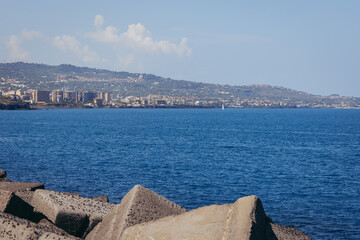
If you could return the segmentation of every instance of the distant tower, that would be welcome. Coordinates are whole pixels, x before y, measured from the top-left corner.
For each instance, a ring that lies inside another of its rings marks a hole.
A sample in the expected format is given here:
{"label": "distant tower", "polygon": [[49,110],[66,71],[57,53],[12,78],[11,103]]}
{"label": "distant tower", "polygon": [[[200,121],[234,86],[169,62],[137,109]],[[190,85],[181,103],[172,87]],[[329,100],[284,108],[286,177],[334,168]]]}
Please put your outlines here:
{"label": "distant tower", "polygon": [[111,93],[108,92],[104,94],[105,104],[109,104],[111,100]]}

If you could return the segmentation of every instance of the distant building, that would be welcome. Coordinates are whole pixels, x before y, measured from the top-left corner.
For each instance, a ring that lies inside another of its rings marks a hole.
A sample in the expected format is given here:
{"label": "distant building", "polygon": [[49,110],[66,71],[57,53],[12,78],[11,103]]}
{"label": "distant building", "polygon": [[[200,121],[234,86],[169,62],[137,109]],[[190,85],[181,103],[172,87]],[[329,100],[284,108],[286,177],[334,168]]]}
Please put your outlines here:
{"label": "distant building", "polygon": [[83,92],[83,97],[82,101],[85,103],[89,102],[93,102],[96,97],[97,97],[97,93],[95,92]]}
{"label": "distant building", "polygon": [[21,89],[20,89],[16,91],[16,95],[21,96],[25,95],[25,91]]}
{"label": "distant building", "polygon": [[53,91],[52,90],[51,97],[51,101],[54,102],[62,102],[63,100],[63,91],[57,90]]}
{"label": "distant building", "polygon": [[49,102],[49,98],[50,92],[46,90],[37,90],[33,91],[33,98],[34,102]]}
{"label": "distant building", "polygon": [[102,98],[95,98],[94,101],[94,105],[98,107],[103,107],[103,105],[104,99]]}
{"label": "distant building", "polygon": [[164,100],[156,100],[156,104],[159,105],[165,105],[168,103]]}
{"label": "distant building", "polygon": [[67,92],[63,92],[63,101],[74,102],[78,101],[77,100],[77,93],[75,92],[65,91]]}
{"label": "distant building", "polygon": [[103,92],[98,92],[97,97],[100,98],[105,99],[105,93]]}
{"label": "distant building", "polygon": [[111,102],[111,93],[107,92],[109,93],[105,93],[104,95],[105,103],[108,104]]}
{"label": "distant building", "polygon": [[28,95],[22,95],[21,98],[22,101],[30,101],[31,99],[32,98]]}

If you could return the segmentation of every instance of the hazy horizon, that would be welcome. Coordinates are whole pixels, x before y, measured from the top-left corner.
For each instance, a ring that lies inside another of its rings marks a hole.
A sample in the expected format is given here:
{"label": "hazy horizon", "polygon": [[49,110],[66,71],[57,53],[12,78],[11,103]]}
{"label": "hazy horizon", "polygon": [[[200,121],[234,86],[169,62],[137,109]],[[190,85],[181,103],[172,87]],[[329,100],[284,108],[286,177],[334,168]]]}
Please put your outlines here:
{"label": "hazy horizon", "polygon": [[337,94],[345,96],[360,96],[360,81],[357,79],[360,73],[360,31],[356,24],[360,19],[360,2],[353,0],[344,2],[336,1],[291,1],[259,2],[231,1],[223,3],[213,1],[181,2],[154,1],[150,2],[142,1],[127,2],[111,1],[100,3],[82,1],[72,2],[68,1],[54,2],[41,1],[29,2],[23,0],[15,2],[4,0],[0,9],[0,26],[2,30],[0,36],[0,61],[5,63],[18,61],[33,62],[51,65],[70,64],[78,66],[136,73],[146,73],[174,79],[217,84],[241,85],[262,84],[284,87],[317,95],[326,95]]}

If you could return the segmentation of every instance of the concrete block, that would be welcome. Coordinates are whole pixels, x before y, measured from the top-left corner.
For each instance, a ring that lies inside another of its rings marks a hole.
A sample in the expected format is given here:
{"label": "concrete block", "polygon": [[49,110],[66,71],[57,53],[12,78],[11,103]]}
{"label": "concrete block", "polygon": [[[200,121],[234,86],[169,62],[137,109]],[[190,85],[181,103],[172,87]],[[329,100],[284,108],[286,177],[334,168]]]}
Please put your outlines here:
{"label": "concrete block", "polygon": [[300,230],[295,228],[284,226],[272,223],[269,223],[268,227],[267,228],[267,240],[311,240],[311,238],[305,234]]}
{"label": "concrete block", "polygon": [[234,204],[215,205],[199,208],[177,216],[171,216],[154,221],[136,225],[128,228],[124,230],[121,240],[134,240],[147,239],[166,240],[170,239],[175,240],[191,239],[202,240],[219,240],[223,239],[230,240],[255,240],[266,239],[265,223],[265,214],[260,199],[255,196],[248,196],[237,200]]}
{"label": "concrete block", "polygon": [[168,216],[181,214],[187,211],[180,206],[159,195],[152,191],[139,185],[136,185],[125,195],[120,204],[116,205],[111,212],[104,217],[103,221],[94,228],[86,238],[86,240],[109,239],[120,239],[123,232],[126,228],[137,224],[162,218]]}
{"label": "concrete block", "polygon": [[28,240],[34,240],[41,239],[46,240],[55,239],[72,240],[79,239],[72,236],[57,231],[46,226],[42,226],[27,220],[19,218],[9,214],[0,212],[0,239],[5,239]]}
{"label": "concrete block", "polygon": [[0,189],[0,211],[5,213],[9,213],[18,217],[25,218],[33,221],[36,220],[33,211],[33,207],[14,194],[13,192],[7,191]]}
{"label": "concrete block", "polygon": [[34,191],[16,191],[18,192],[14,192],[14,194],[30,205],[31,205],[32,198],[34,193]]}
{"label": "concrete block", "polygon": [[0,189],[13,192],[22,191],[33,191],[37,189],[44,189],[44,185],[41,183],[23,182],[0,182]]}
{"label": "concrete block", "polygon": [[101,202],[86,198],[74,195],[70,195],[62,193],[46,190],[36,190],[33,195],[32,204],[36,211],[40,212],[58,227],[75,236],[84,238],[98,223],[102,221],[103,217],[113,208],[114,204]]}

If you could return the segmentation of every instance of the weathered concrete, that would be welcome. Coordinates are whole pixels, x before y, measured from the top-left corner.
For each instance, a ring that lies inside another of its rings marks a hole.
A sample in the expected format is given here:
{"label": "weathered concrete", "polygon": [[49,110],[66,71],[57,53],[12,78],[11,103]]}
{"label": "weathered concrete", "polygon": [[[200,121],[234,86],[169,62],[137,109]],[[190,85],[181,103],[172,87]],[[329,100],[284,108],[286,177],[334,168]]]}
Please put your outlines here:
{"label": "weathered concrete", "polygon": [[103,221],[94,228],[86,238],[86,240],[109,239],[115,240],[116,239],[120,239],[123,232],[126,228],[134,225],[158,219],[168,216],[181,214],[187,211],[180,206],[174,203],[150,190],[139,185],[136,185],[125,195],[120,204],[116,205],[112,211],[104,217]]}
{"label": "weathered concrete", "polygon": [[2,178],[0,178],[0,182],[11,182],[11,180],[6,177]]}
{"label": "weathered concrete", "polygon": [[167,240],[178,240],[182,239],[195,240],[218,240],[222,239],[231,240],[244,240],[249,239],[254,240],[266,239],[265,226],[265,214],[260,199],[255,196],[248,196],[237,200],[234,204],[215,205],[199,208],[177,216],[171,216],[154,221],[133,226],[125,229],[121,239],[124,240],[146,239]]}
{"label": "weathered concrete", "polygon": [[109,200],[108,196],[104,195],[100,196],[98,196],[91,199],[102,202],[109,202]]}
{"label": "weathered concrete", "polygon": [[37,189],[44,189],[44,185],[41,183],[23,182],[0,182],[0,189],[12,192],[23,191],[33,191]]}
{"label": "weathered concrete", "polygon": [[7,175],[6,170],[2,169],[0,169],[0,178],[5,178]]}
{"label": "weathered concrete", "polygon": [[53,232],[63,233],[64,235],[68,235],[68,233],[62,229],[58,227],[50,221],[48,219],[45,218],[41,219],[38,223],[38,225],[45,226],[53,230]]}
{"label": "weathered concrete", "polygon": [[295,228],[284,226],[272,223],[268,223],[270,224],[267,227],[267,236],[266,240],[311,240],[311,238],[305,234],[300,230]]}
{"label": "weathered concrete", "polygon": [[35,216],[33,213],[33,207],[31,206],[13,193],[9,191],[7,191],[0,189],[0,211],[2,212],[9,213],[13,215],[31,220],[35,220]]}
{"label": "weathered concrete", "polygon": [[46,240],[55,239],[72,240],[79,239],[72,236],[68,235],[46,226],[42,226],[27,220],[16,217],[9,214],[4,213],[0,212],[0,239],[5,239],[28,240],[35,240],[39,239]]}
{"label": "weathered concrete", "polygon": [[17,191],[13,193],[24,201],[28,203],[30,206],[31,204],[32,199],[34,192],[35,191]]}
{"label": "weathered concrete", "polygon": [[49,220],[62,229],[71,234],[78,237],[85,237],[98,223],[102,221],[103,217],[113,208],[114,204],[101,202],[87,198],[46,190],[35,190],[31,205],[34,206],[35,210],[45,215]]}

